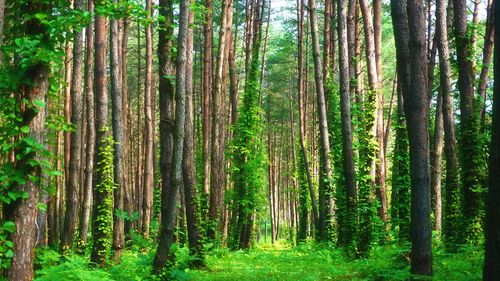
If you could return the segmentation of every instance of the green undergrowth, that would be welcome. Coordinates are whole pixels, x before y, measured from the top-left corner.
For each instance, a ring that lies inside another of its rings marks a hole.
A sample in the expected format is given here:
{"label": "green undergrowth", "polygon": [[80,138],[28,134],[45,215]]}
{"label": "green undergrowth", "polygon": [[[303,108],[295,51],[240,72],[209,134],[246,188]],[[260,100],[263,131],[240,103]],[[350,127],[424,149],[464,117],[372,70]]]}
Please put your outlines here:
{"label": "green undergrowth", "polygon": [[[253,249],[249,251],[231,251],[224,249],[216,249],[207,256],[207,270],[190,270],[187,266],[189,261],[187,249],[181,248],[177,250],[178,263],[176,269],[170,272],[171,280],[215,281],[292,280],[308,281],[319,280],[409,280],[409,252],[408,247],[392,244],[376,248],[372,251],[372,255],[368,259],[350,260],[338,249],[332,249],[327,245],[316,244],[312,242],[293,247],[283,244],[272,245],[268,244],[259,244]],[[37,253],[37,260],[36,264],[38,281],[53,280],[61,281],[70,280],[159,280],[150,274],[153,252],[141,251],[125,251],[120,264],[112,265],[105,269],[97,269],[89,267],[88,259],[82,256],[72,255],[68,257],[61,257],[55,252],[51,250],[42,250]],[[434,254],[434,278],[426,280],[481,280],[482,252],[479,248],[469,248],[460,253],[453,254],[445,253],[440,246],[436,246]]]}

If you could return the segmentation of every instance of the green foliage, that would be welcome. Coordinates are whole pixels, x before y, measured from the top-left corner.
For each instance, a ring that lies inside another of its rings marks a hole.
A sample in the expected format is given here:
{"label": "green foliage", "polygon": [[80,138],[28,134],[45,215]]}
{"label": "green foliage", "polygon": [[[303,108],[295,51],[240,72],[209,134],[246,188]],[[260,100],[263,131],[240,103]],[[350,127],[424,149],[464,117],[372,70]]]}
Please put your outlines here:
{"label": "green foliage", "polygon": [[392,185],[392,202],[391,206],[392,228],[394,231],[398,231],[398,239],[402,240],[409,241],[410,237],[410,216],[411,186],[410,171],[409,146],[409,142],[405,124],[405,115],[401,112],[396,113],[396,136],[393,160]]}
{"label": "green foliage", "polygon": [[375,134],[374,130],[375,124],[376,96],[376,91],[367,90],[364,99],[363,108],[361,112],[362,116],[362,124],[358,125],[359,133],[359,140],[360,144],[359,151],[360,156],[359,165],[359,174],[358,179],[360,227],[358,247],[358,251],[361,256],[367,256],[371,248],[374,237],[375,222],[377,219],[377,214],[375,192],[375,182],[371,173],[372,167],[377,158],[377,149],[378,145],[375,138]]}
{"label": "green foliage", "polygon": [[306,166],[304,160],[303,153],[298,153],[298,182],[299,186],[298,190],[299,206],[299,226],[297,234],[297,241],[301,242],[305,241],[307,237],[308,221],[308,216],[310,207],[309,187],[308,187]]}
{"label": "green foliage", "polygon": [[[96,184],[94,193],[101,198],[103,198],[103,201],[95,206],[95,218],[93,223],[94,237],[93,253],[98,259],[98,263],[101,265],[105,264],[109,257],[111,244],[111,238],[113,222],[112,212],[113,208],[113,191],[116,187],[114,182],[113,169],[114,145],[115,143],[112,136],[107,136],[99,146],[99,160],[94,170],[101,175],[101,181]],[[109,128],[103,128],[101,130],[108,132]]]}
{"label": "green foliage", "polygon": [[263,128],[261,117],[262,113],[259,103],[260,88],[258,71],[259,67],[259,50],[260,42],[258,41],[253,48],[253,54],[249,74],[245,85],[241,107],[239,109],[238,119],[235,125],[234,136],[231,147],[233,161],[232,172],[232,177],[234,181],[234,191],[232,195],[233,209],[233,217],[237,217],[237,221],[232,227],[229,240],[229,244],[231,248],[237,248],[241,247],[240,235],[245,231],[247,237],[250,232],[249,229],[253,229],[253,220],[252,215],[256,212],[264,205],[263,190],[265,177],[264,176],[267,159],[264,150],[265,146],[261,137]]}

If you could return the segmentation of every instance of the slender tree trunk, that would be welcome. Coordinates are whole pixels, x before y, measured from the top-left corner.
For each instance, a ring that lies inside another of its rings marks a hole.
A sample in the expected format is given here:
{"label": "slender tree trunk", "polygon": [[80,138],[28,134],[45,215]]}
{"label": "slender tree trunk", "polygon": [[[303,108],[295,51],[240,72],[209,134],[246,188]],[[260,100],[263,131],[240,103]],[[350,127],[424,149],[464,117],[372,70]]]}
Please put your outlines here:
{"label": "slender tree trunk", "polygon": [[[372,131],[377,141],[376,148],[377,161],[368,160],[367,166],[371,166],[374,170],[370,172],[374,177],[375,192],[380,204],[378,211],[381,218],[386,224],[387,220],[387,197],[385,183],[385,170],[383,144],[383,97],[380,88],[380,79],[378,70],[379,66],[377,59],[377,45],[379,45],[375,39],[375,29],[369,5],[368,0],[360,0],[360,6],[363,17],[363,21],[365,30],[365,40],[366,56],[368,71],[369,89],[371,92],[369,96],[373,95],[375,108],[374,110],[375,118],[373,126],[367,123],[368,127],[365,129]],[[379,33],[376,40],[381,40],[379,37]],[[379,32],[377,26],[377,34]],[[371,115],[371,111],[367,113]]]}
{"label": "slender tree trunk", "polygon": [[203,174],[204,176],[203,189],[205,194],[209,194],[210,184],[210,151],[211,131],[212,127],[211,122],[211,112],[212,104],[211,100],[212,90],[212,55],[213,33],[212,29],[213,23],[212,15],[213,11],[213,4],[212,0],[205,0],[205,4],[206,12],[205,16],[204,35],[203,71],[203,81],[202,96],[203,100],[202,107],[203,123],[202,121],[203,131],[203,164],[204,170]]}
{"label": "slender tree trunk", "polygon": [[[183,182],[185,199],[187,228],[190,253],[192,255],[191,266],[196,268],[204,266],[204,261],[202,243],[200,230],[199,211],[199,203],[197,193],[195,156],[194,153],[194,111],[193,102],[194,98],[193,87],[193,28],[189,27],[187,36],[186,56],[186,113],[185,134],[183,156]],[[194,15],[191,10],[189,13],[189,26],[193,25]]]}
{"label": "slender tree trunk", "polygon": [[357,195],[356,178],[353,151],[353,140],[351,117],[350,92],[350,83],[348,47],[347,24],[347,1],[338,1],[338,30],[339,60],[340,100],[341,119],[342,129],[342,145],[343,166],[346,200],[346,213],[347,219],[345,227],[344,225],[346,239],[345,244],[349,247],[354,247],[349,251],[355,252],[354,244],[356,240],[357,226]]}
{"label": "slender tree trunk", "polygon": [[[174,118],[173,114],[174,102],[174,81],[170,77],[173,73],[171,58],[173,29],[173,2],[169,0],[163,0],[159,2],[159,9],[160,15],[165,19],[159,23],[163,28],[159,28],[158,54],[159,66],[160,122],[159,126],[160,140],[160,167],[162,183],[161,188],[161,202],[168,202],[170,197],[169,193],[172,188],[169,181],[172,168],[173,132]],[[166,253],[159,251],[153,263],[154,267],[160,272],[167,258]],[[161,203],[161,225],[167,225],[169,216],[169,208],[167,204]],[[159,237],[159,244],[164,248],[168,248],[170,243],[172,243],[171,238],[161,234]],[[167,232],[165,228],[161,227],[162,234]],[[168,229],[168,233],[172,232],[172,229]]]}
{"label": "slender tree trunk", "polygon": [[[500,216],[500,209],[498,205],[500,201],[500,183],[498,179],[500,176],[500,112],[499,110],[500,102],[500,35],[498,31],[495,36],[494,61],[494,83],[492,133],[490,152],[489,173],[489,186],[486,207],[485,242],[485,258],[483,276],[483,280],[487,281],[491,281],[500,279],[500,222],[498,219]],[[494,12],[496,19],[500,18],[500,5],[495,5]],[[495,29],[500,30],[500,21],[495,21]]]}
{"label": "slender tree trunk", "polygon": [[[152,75],[152,67],[153,59],[152,54],[153,50],[152,41],[152,24],[148,24],[146,28],[146,61],[145,84],[145,101],[144,105],[145,127],[145,152],[144,175],[144,181],[143,192],[144,196],[143,209],[143,214],[142,221],[143,219],[142,232],[147,239],[149,235],[150,222],[152,214],[153,193],[154,185],[154,178],[153,169],[154,165],[153,158],[153,145],[154,139],[153,116],[153,112],[152,108],[153,104]],[[152,0],[146,0],[146,9],[152,17]]]}
{"label": "slender tree trunk", "polygon": [[304,86],[306,85],[304,82],[304,60],[303,56],[304,50],[303,42],[304,28],[304,7],[301,1],[297,0],[297,14],[298,22],[297,20],[298,34],[298,73],[297,86],[298,98],[299,120],[300,153],[299,158],[304,165],[303,167],[307,176],[306,179],[307,183],[306,190],[302,193],[301,206],[301,213],[299,235],[298,240],[305,240],[306,236],[308,206],[304,206],[307,202],[307,192],[309,192],[312,210],[312,220],[316,230],[319,228],[317,206],[314,192],[310,167],[307,156],[306,135],[306,126],[305,122],[306,114],[305,110],[306,104],[304,96]]}
{"label": "slender tree trunk", "polygon": [[409,0],[407,8],[409,33],[410,83],[410,88],[406,95],[404,104],[407,122],[410,148],[410,173],[412,185],[411,216],[411,226],[410,230],[412,243],[411,258],[411,272],[420,275],[432,275],[432,247],[430,215],[430,186],[428,120],[428,113],[427,64],[423,63],[426,59],[425,26],[425,18],[422,0]]}
{"label": "slender tree trunk", "polygon": [[332,190],[332,184],[330,180],[332,177],[331,165],[329,156],[330,150],[327,115],[326,111],[325,94],[323,84],[322,62],[320,56],[320,48],[315,0],[308,0],[309,12],[313,49],[313,54],[315,74],[316,89],[317,99],[320,138],[320,160],[321,166],[320,171],[319,202],[320,213],[319,211],[319,234],[318,238],[322,240],[327,240],[329,233],[329,226],[333,219],[334,214],[332,212],[334,205],[333,197],[330,195]]}
{"label": "slender tree trunk", "polygon": [[225,178],[224,167],[225,135],[225,129],[224,124],[226,120],[224,81],[223,76],[224,68],[227,62],[227,53],[226,49],[230,47],[228,38],[232,28],[233,4],[233,0],[223,1],[222,9],[219,45],[217,59],[217,63],[212,91],[212,106],[211,111],[212,115],[211,144],[211,156],[210,189],[210,197],[209,216],[210,224],[207,233],[209,239],[214,240],[216,231],[220,225],[219,220],[222,216],[221,209],[222,211],[224,183]]}
{"label": "slender tree trunk", "polygon": [[[91,261],[103,267],[106,262],[106,254],[111,233],[109,224],[112,219],[110,207],[107,201],[112,198],[112,194],[110,190],[101,185],[107,180],[109,172],[102,169],[105,159],[103,153],[109,137],[108,120],[107,68],[107,30],[106,26],[107,22],[107,17],[98,14],[95,18],[95,54],[94,77],[95,115],[96,136],[94,162],[95,171],[93,182],[93,195],[94,203],[92,236],[94,241],[91,256]],[[95,11],[103,4],[103,0],[99,0],[96,4]],[[97,217],[101,220],[96,221]]]}
{"label": "slender tree trunk", "polygon": [[442,225],[441,179],[442,171],[442,164],[443,140],[443,112],[442,108],[443,100],[443,96],[441,91],[439,91],[437,98],[435,122],[434,134],[432,142],[433,145],[430,158],[431,162],[430,166],[431,168],[431,181],[432,203],[433,208],[434,212],[434,221],[433,230],[441,231]]}
{"label": "slender tree trunk", "polygon": [[462,184],[463,194],[464,228],[461,232],[464,239],[473,244],[478,243],[478,235],[481,231],[481,217],[480,212],[481,206],[481,191],[482,185],[481,166],[482,156],[479,136],[478,135],[478,118],[475,103],[473,85],[474,81],[473,72],[473,65],[471,60],[470,41],[468,34],[467,0],[453,0],[454,22],[455,37],[457,54],[458,76],[457,86],[460,93],[460,102],[461,158]]}
{"label": "slender tree trunk", "polygon": [[[129,32],[130,34],[130,18],[123,19],[123,31],[121,43],[121,58],[122,102],[123,130],[125,136],[122,141],[123,171],[123,206],[124,210],[130,217],[134,213],[132,197],[133,185],[131,180],[134,177],[129,174],[132,170],[132,166],[131,157],[132,153],[130,149],[132,142],[132,136],[130,132],[131,128],[131,118],[129,102],[128,79],[128,61],[127,63]],[[125,220],[124,231],[125,235],[129,234],[131,228],[131,224],[130,220]]]}
{"label": "slender tree trunk", "polygon": [[[71,133],[69,144],[70,144],[68,170],[69,174],[66,183],[66,209],[64,226],[61,238],[60,250],[64,253],[72,248],[74,236],[77,224],[80,182],[81,148],[82,128],[82,96],[83,90],[82,83],[83,77],[82,73],[83,57],[83,30],[74,30],[73,53],[73,66],[70,92],[71,102],[71,122],[74,126],[75,131]],[[84,0],[76,0],[74,4],[74,10],[84,11]]]}
{"label": "slender tree trunk", "polygon": [[[3,39],[4,21],[5,4],[5,0],[0,0],[0,45],[4,44],[3,43]],[[3,51],[0,51],[0,65],[2,65],[3,59]]]}
{"label": "slender tree trunk", "polygon": [[174,241],[175,222],[177,205],[177,197],[182,181],[182,166],[185,131],[185,110],[186,78],[186,53],[188,25],[188,18],[189,0],[182,0],[180,4],[179,27],[176,62],[176,83],[175,106],[178,110],[175,111],[174,136],[172,155],[172,165],[170,177],[170,185],[164,198],[162,198],[162,205],[165,211],[162,215],[162,220],[160,228],[160,237],[161,237],[153,263],[153,268],[156,273],[161,272],[164,267],[169,268],[174,265],[175,260],[175,256],[170,248]]}
{"label": "slender tree trunk", "polygon": [[[94,24],[93,21],[87,26],[85,35],[86,41],[84,73],[85,71],[85,100],[86,106],[87,128],[86,151],[85,176],[84,187],[84,194],[82,204],[82,209],[80,221],[79,232],[78,247],[81,249],[85,249],[88,236],[89,223],[91,215],[92,199],[92,187],[94,167],[94,155],[96,131],[95,130],[95,123],[93,83],[93,70],[94,48]],[[94,11],[94,0],[89,0],[87,4],[87,11]]]}
{"label": "slender tree trunk", "polygon": [[486,25],[485,41],[483,49],[483,57],[481,70],[479,78],[478,86],[477,90],[481,100],[479,109],[481,113],[481,131],[483,132],[485,128],[486,106],[486,98],[487,100],[486,90],[489,78],[489,71],[493,53],[493,48],[495,32],[494,26],[495,18],[494,10],[495,4],[495,0],[489,0],[488,11]]}
{"label": "slender tree trunk", "polygon": [[444,211],[445,215],[443,228],[444,240],[447,249],[452,249],[459,242],[457,238],[460,234],[461,213],[460,206],[460,192],[458,184],[458,173],[454,114],[453,103],[453,97],[451,93],[451,85],[450,78],[451,76],[450,55],[448,39],[448,28],[447,19],[451,16],[447,12],[449,0],[440,0],[436,2],[436,20],[438,39],[437,43],[439,52],[440,74],[440,89],[442,97],[444,137],[444,145],[446,164],[445,197],[446,196]]}
{"label": "slender tree trunk", "polygon": [[[121,62],[120,58],[121,54],[121,50],[119,26],[118,20],[112,19],[110,23],[110,70],[112,109],[112,129],[114,144],[114,156],[113,160],[114,170],[114,179],[115,187],[114,191],[113,234],[113,245],[112,245],[114,260],[119,261],[121,257],[121,253],[125,245],[124,228],[124,221],[123,216],[119,214],[123,212],[123,207],[124,183],[123,176],[124,172],[123,143],[123,114]],[[119,0],[114,0],[115,5]]]}

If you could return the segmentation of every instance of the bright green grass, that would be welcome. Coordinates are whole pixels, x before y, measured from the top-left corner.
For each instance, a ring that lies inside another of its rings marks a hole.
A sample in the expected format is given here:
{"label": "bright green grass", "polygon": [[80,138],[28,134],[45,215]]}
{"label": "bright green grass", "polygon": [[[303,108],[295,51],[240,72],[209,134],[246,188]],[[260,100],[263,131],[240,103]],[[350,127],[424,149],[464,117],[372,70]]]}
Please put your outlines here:
{"label": "bright green grass", "polygon": [[[268,244],[260,244],[250,251],[242,251],[232,252],[224,249],[212,252],[207,258],[207,270],[189,270],[186,265],[188,260],[187,249],[178,249],[178,268],[171,273],[176,280],[197,281],[267,281],[282,280],[286,281],[341,280],[409,280],[408,252],[395,245],[389,245],[374,249],[371,258],[362,260],[348,260],[341,251],[336,249],[332,250],[327,246],[308,243],[293,248],[283,244],[272,245]],[[56,259],[53,252],[41,253],[42,258],[37,273],[37,280],[55,280],[59,281],[72,280],[117,280],[121,281],[134,280],[158,280],[149,274],[151,271],[152,253],[143,253],[126,251],[123,256],[121,264],[113,266],[105,270],[90,270],[87,265],[87,261],[84,257],[73,256],[61,262]],[[434,277],[427,280],[448,280],[453,281],[480,280],[482,267],[482,251],[478,248],[469,249],[459,254],[446,254],[437,246],[434,255]]]}

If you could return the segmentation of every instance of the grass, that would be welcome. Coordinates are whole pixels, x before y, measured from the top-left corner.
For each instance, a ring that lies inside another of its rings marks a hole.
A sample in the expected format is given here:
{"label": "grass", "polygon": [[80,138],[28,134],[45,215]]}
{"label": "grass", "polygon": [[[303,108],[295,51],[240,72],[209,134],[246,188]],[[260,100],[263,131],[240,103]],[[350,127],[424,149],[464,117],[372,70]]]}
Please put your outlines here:
{"label": "grass", "polygon": [[[357,260],[349,260],[339,249],[331,249],[326,245],[320,245],[313,243],[308,243],[295,247],[280,243],[275,245],[261,243],[249,251],[240,251],[232,252],[225,249],[219,249],[214,251],[207,256],[207,270],[191,270],[186,267],[189,259],[185,247],[177,250],[178,261],[177,268],[170,273],[173,280],[192,281],[261,281],[296,280],[305,281],[328,280],[410,280],[409,268],[408,251],[400,246],[392,244],[374,249],[370,258]],[[71,280],[124,280],[159,280],[150,274],[153,252],[126,251],[120,264],[111,266],[105,270],[99,269],[89,269],[87,259],[79,256],[73,256],[62,259],[54,252],[45,250],[38,254],[37,281],[54,280],[60,281]],[[427,280],[452,280],[456,281],[481,280],[482,258],[482,252],[480,248],[469,248],[458,254],[447,254],[437,245],[434,254],[434,277]]]}

